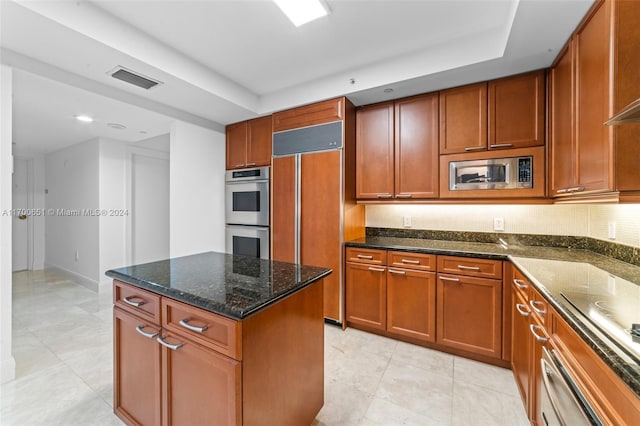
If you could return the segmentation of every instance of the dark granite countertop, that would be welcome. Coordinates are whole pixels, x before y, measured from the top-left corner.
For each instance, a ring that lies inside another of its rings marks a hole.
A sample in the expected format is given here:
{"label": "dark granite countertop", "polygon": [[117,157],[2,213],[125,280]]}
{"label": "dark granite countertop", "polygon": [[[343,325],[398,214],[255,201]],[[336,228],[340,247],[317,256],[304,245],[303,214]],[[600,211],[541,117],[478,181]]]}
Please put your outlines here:
{"label": "dark granite countertop", "polygon": [[[624,300],[624,309],[633,311],[627,314],[636,320],[640,314],[640,267],[586,250],[566,248],[438,240],[384,236],[368,236],[363,238],[346,242],[344,246],[404,251],[444,255],[509,260],[529,278],[540,292],[576,332],[621,379],[640,397],[640,355],[623,350],[615,341],[610,332],[603,328],[595,326],[564,298],[561,293],[582,293],[589,296],[606,293],[607,303],[613,299]],[[599,283],[585,286],[585,277]]]}
{"label": "dark granite countertop", "polygon": [[107,271],[106,275],[115,279],[236,320],[241,320],[330,274],[332,269],[294,264],[213,252],[192,255],[120,268]]}

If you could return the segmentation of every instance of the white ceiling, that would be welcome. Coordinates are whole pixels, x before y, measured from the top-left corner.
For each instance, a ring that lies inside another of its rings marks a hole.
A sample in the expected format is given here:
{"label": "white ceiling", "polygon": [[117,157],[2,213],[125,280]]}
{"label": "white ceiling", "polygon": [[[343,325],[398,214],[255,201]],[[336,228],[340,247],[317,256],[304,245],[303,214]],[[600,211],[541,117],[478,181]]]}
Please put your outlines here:
{"label": "white ceiling", "polygon": [[[80,0],[19,2],[0,0],[0,60],[14,68],[14,136],[16,155],[31,155],[99,136],[135,141],[167,131],[171,120],[178,119],[221,131],[225,124],[344,94],[361,105],[547,67],[594,0],[408,0],[327,0],[331,14],[296,29],[270,0],[138,1]],[[147,91],[111,78],[107,73],[119,64],[165,83]],[[98,121],[82,128],[70,118],[77,113],[94,111],[99,115]],[[118,132],[104,125],[111,121],[126,125],[128,130]],[[393,93],[383,93],[384,88],[393,88]]]}

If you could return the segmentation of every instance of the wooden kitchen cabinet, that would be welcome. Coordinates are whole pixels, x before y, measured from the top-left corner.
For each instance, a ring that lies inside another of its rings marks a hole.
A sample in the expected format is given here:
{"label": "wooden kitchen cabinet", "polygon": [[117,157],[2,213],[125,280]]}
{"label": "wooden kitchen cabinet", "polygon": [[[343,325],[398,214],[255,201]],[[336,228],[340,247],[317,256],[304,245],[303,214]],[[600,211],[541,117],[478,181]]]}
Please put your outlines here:
{"label": "wooden kitchen cabinet", "polygon": [[440,154],[448,154],[487,150],[487,83],[484,82],[445,90],[440,92],[439,103],[440,116],[439,137]]}
{"label": "wooden kitchen cabinet", "polygon": [[273,115],[273,132],[277,132],[321,124],[344,120],[348,114],[344,113],[349,111],[348,102],[343,96],[339,98],[333,99],[302,106],[283,111],[278,112]]}
{"label": "wooden kitchen cabinet", "polygon": [[634,159],[640,127],[637,123],[617,127],[603,125],[605,121],[625,105],[640,96],[638,69],[640,62],[637,47],[640,42],[640,3],[632,1],[605,1],[596,2],[554,63],[550,72],[550,102],[549,109],[550,131],[549,181],[550,195],[561,200],[583,199],[593,194],[594,198],[604,201],[619,201],[629,194],[632,198],[628,201],[639,201],[640,180]]}
{"label": "wooden kitchen cabinet", "polygon": [[438,198],[438,93],[433,93],[359,108],[356,117],[356,199],[371,199],[390,200]]}
{"label": "wooden kitchen cabinet", "polygon": [[345,270],[346,302],[346,318],[348,324],[354,324],[380,330],[386,330],[387,300],[386,267],[374,265],[347,262]]}
{"label": "wooden kitchen cabinet", "polygon": [[242,386],[241,363],[218,353],[213,350],[191,342],[183,335],[170,332],[161,337],[169,345],[181,345],[177,351],[166,346],[162,347],[162,364],[163,426],[186,424],[190,425],[206,424],[219,425],[242,425],[242,417],[241,390]]}
{"label": "wooden kitchen cabinet", "polygon": [[417,270],[389,267],[387,271],[387,331],[428,342],[435,342],[436,324],[435,308],[436,304],[436,272],[426,272]]}
{"label": "wooden kitchen cabinet", "polygon": [[520,392],[525,407],[525,411],[529,414],[530,387],[531,341],[529,328],[531,312],[527,302],[526,296],[514,289],[512,295],[512,305],[510,310],[510,314],[512,318],[511,357],[511,366],[517,386]]}
{"label": "wooden kitchen cabinet", "polygon": [[[481,355],[490,358],[502,359],[502,279],[479,278],[471,274],[490,274],[502,276],[502,267],[496,269],[487,267],[485,259],[466,259],[447,256],[438,256],[437,303],[437,344]],[[469,275],[443,273],[442,265],[455,265],[460,272]],[[503,265],[501,261],[489,261],[494,262]]]}
{"label": "wooden kitchen cabinet", "polygon": [[488,149],[518,148],[534,146],[541,146],[545,144],[545,70],[533,72],[495,80],[488,82]]}
{"label": "wooden kitchen cabinet", "polygon": [[151,323],[115,306],[114,311],[114,413],[129,424],[152,425],[161,425],[161,346],[155,341],[161,330],[158,324]]}
{"label": "wooden kitchen cabinet", "polygon": [[226,170],[264,166],[270,166],[272,150],[272,116],[268,116],[228,125],[226,129]]}

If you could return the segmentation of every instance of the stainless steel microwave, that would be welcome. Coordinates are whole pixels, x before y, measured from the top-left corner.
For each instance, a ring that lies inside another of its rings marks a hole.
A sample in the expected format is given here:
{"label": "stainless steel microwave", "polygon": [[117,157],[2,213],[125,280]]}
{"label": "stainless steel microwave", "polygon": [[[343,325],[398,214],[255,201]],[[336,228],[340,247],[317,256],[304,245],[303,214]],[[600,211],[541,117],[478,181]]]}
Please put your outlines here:
{"label": "stainless steel microwave", "polygon": [[514,157],[456,161],[449,163],[449,190],[453,191],[470,190],[519,189],[526,189],[533,188],[533,156],[520,156]]}

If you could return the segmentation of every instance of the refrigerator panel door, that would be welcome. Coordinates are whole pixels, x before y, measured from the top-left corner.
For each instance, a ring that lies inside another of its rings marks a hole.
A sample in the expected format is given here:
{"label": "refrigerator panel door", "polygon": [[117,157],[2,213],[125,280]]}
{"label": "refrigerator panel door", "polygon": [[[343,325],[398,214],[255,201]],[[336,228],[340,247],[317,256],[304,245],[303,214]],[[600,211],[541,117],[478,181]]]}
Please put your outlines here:
{"label": "refrigerator panel door", "polygon": [[301,155],[300,222],[301,226],[300,239],[301,263],[306,265],[326,267],[331,268],[334,272],[324,279],[324,317],[340,322],[342,320],[341,311],[342,290],[341,285],[342,248],[341,242],[342,206],[342,191],[341,174],[342,160],[340,151],[329,151],[310,154]]}

